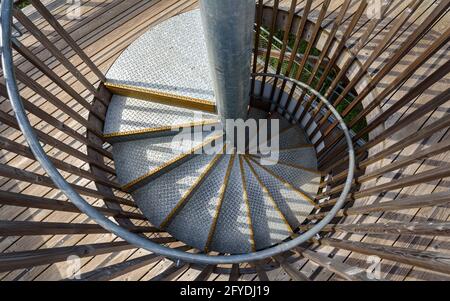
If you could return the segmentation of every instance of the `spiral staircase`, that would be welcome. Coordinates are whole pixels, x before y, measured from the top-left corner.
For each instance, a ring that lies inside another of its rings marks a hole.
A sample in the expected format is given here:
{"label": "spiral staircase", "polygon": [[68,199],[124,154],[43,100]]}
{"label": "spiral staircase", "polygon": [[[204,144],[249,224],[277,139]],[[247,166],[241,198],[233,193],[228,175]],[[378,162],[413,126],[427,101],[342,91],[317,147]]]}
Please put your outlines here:
{"label": "spiral staircase", "polygon": [[[2,110],[0,120],[5,128],[0,140],[5,157],[1,164],[0,215],[0,279],[5,280],[254,280],[447,280],[450,273],[450,258],[447,244],[450,162],[448,91],[449,1],[384,1],[375,11],[370,0],[327,1],[236,1],[239,14],[229,13],[223,3],[211,0],[193,1],[151,1],[147,3],[111,3],[89,16],[87,23],[98,22],[98,31],[107,30],[117,17],[139,11],[150,20],[146,30],[137,30],[132,40],[125,31],[128,23],[111,30],[111,37],[123,40],[123,50],[113,55],[107,38],[104,51],[82,44],[85,40],[96,41],[96,36],[76,39],[77,22],[61,21],[50,4],[35,0],[25,10],[12,9],[12,1],[2,1],[2,65],[5,84],[0,84],[0,93],[12,107],[16,118]],[[260,136],[246,136],[246,146],[256,139],[259,144],[279,145],[271,154],[239,148],[221,126],[230,117],[255,123]],[[278,131],[260,126],[261,119],[280,126]],[[105,55],[110,62],[107,68],[100,62]]]}

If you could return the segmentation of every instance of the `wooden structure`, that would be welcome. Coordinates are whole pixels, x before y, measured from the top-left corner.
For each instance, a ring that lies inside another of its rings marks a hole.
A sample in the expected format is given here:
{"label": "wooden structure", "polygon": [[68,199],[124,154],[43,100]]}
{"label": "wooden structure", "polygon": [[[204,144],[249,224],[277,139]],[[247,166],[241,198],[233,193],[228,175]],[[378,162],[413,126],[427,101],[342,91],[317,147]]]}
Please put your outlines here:
{"label": "wooden structure", "polygon": [[[1,107],[0,111],[2,159],[0,163],[0,280],[57,280],[73,277],[74,256],[80,257],[81,279],[90,280],[290,280],[368,280],[367,270],[378,257],[381,261],[381,278],[388,280],[449,280],[450,269],[448,208],[450,168],[448,73],[450,69],[449,52],[449,1],[395,0],[373,7],[375,1],[355,0],[332,1],[328,0],[269,1],[257,0],[254,72],[273,72],[301,79],[319,90],[337,106],[353,130],[358,163],[352,193],[345,207],[319,237],[284,254],[255,263],[209,266],[173,262],[124,242],[93,223],[65,198],[43,171],[26,144],[11,110],[5,85],[0,83]],[[101,212],[131,231],[145,235],[157,243],[191,252],[196,251],[148,224],[132,200],[116,183],[111,147],[103,141],[102,127],[111,93],[103,86],[104,74],[122,51],[148,28],[177,14],[197,8],[197,1],[88,1],[80,9],[81,15],[76,19],[65,1],[32,1],[32,6],[14,12],[17,28],[22,34],[14,44],[16,73],[22,98],[30,120],[53,163],[80,194]],[[320,198],[328,197],[302,227],[307,229],[327,212],[341,191],[346,174],[345,145],[337,125],[316,103],[314,97],[304,98],[306,93],[280,79],[254,77],[268,85],[277,86],[291,95],[284,106],[291,117],[298,114],[301,121],[308,113],[314,117],[304,126],[320,125],[308,133],[317,146],[324,145],[318,156],[324,176]],[[282,37],[278,47],[275,33],[280,33]],[[266,36],[261,34],[263,29],[270,33]],[[260,106],[269,112],[271,106]]]}

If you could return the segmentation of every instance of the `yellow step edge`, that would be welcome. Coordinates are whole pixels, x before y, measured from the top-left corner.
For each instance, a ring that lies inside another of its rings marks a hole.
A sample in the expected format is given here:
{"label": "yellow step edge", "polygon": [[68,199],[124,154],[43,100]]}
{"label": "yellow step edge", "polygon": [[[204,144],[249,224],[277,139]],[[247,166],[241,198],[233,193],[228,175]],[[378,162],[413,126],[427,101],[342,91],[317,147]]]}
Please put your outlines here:
{"label": "yellow step edge", "polygon": [[138,135],[153,133],[165,132],[178,129],[198,127],[212,125],[219,124],[219,120],[203,120],[205,121],[194,122],[177,125],[160,127],[154,128],[149,128],[138,130],[129,131],[123,132],[116,132],[108,134],[104,134],[103,137],[107,139],[122,137]]}
{"label": "yellow step edge", "polygon": [[221,134],[208,139],[204,142],[196,147],[195,147],[188,152],[182,154],[167,162],[146,174],[138,178],[123,186],[122,185],[122,190],[126,192],[129,192],[132,187],[148,178],[164,169],[173,164],[177,162],[194,153],[200,149],[214,141],[215,141],[223,137],[223,135]]}
{"label": "yellow step edge", "polygon": [[183,96],[165,92],[139,87],[129,85],[106,82],[105,86],[111,93],[123,96],[130,97],[146,101],[156,102],[162,104],[185,108],[194,110],[198,110],[213,113],[217,112],[216,104],[213,102],[208,100]]}
{"label": "yellow step edge", "polygon": [[263,158],[259,155],[255,155],[251,154],[248,156],[255,158],[263,159],[268,161],[271,162],[287,166],[298,169],[303,170],[308,172],[313,173],[317,175],[321,176],[325,175],[323,173],[315,169],[309,168],[296,164],[285,162],[280,160],[276,160],[268,158]]}
{"label": "yellow step edge", "polygon": [[206,168],[194,183],[187,191],[180,200],[177,204],[171,211],[161,224],[159,228],[164,229],[167,227],[174,217],[179,211],[186,203],[188,201],[199,186],[204,180],[207,175],[215,168],[217,164],[223,156],[223,154],[217,154],[208,164]]}
{"label": "yellow step edge", "polygon": [[267,172],[277,179],[281,182],[282,182],[285,187],[292,190],[296,192],[303,197],[309,202],[317,209],[319,208],[319,204],[315,203],[313,198],[307,194],[286,181],[278,175],[273,172],[256,161],[254,158],[250,157],[248,158],[253,161],[257,164]]}
{"label": "yellow step edge", "polygon": [[243,196],[247,210],[247,216],[250,232],[251,241],[252,249],[253,252],[256,252],[256,248],[255,237],[251,216],[250,207],[247,189],[245,174],[244,169],[242,156],[240,154],[239,158],[239,162],[241,174],[241,178],[243,187],[243,191],[244,195]]}
{"label": "yellow step edge", "polygon": [[205,245],[205,253],[208,253],[209,251],[210,246],[216,230],[218,220],[221,210],[222,207],[225,194],[229,181],[229,177],[230,177],[233,165],[234,159],[236,155],[234,154],[233,154],[230,159],[225,176],[224,181],[220,189],[219,194],[219,199],[214,217],[208,236],[207,241]]}
{"label": "yellow step edge", "polygon": [[245,160],[250,169],[251,172],[258,182],[262,189],[264,194],[268,197],[270,201],[284,222],[289,232],[293,233],[294,232],[292,228],[287,219],[277,204],[274,199],[270,192],[262,181],[261,179],[252,165],[249,161],[247,157],[244,157]]}

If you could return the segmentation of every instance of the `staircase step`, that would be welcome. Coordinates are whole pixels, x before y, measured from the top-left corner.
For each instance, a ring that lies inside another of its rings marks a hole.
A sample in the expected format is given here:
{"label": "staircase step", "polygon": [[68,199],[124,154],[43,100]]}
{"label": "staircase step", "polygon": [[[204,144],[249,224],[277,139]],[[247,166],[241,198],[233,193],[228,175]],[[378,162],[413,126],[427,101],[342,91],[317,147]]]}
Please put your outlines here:
{"label": "staircase step", "polygon": [[322,174],[317,170],[317,162],[315,149],[312,147],[300,147],[291,149],[281,150],[277,152],[272,152],[271,157],[267,156],[262,156],[258,155],[252,157],[255,157],[259,163],[261,158],[269,162],[278,163],[291,166],[318,174]]}
{"label": "staircase step", "polygon": [[221,205],[223,198],[226,175],[231,155],[224,155],[220,161],[188,201],[181,211],[175,216],[166,229],[173,236],[189,245],[201,250],[205,250],[210,236],[210,230],[215,222],[217,211]]}
{"label": "staircase step", "polygon": [[[274,177],[286,184],[291,186],[296,189],[299,193],[303,194],[304,198],[311,203],[315,205],[313,201],[318,191],[320,183],[321,177],[316,173],[311,172],[301,169],[282,164],[270,165],[262,165],[258,165]],[[260,163],[257,160],[253,158],[249,159],[258,164]]]}
{"label": "staircase step", "polygon": [[144,185],[150,181],[178,166],[197,155],[197,149],[201,149],[203,146],[210,145],[212,141],[218,140],[221,136],[213,132],[203,132],[193,136],[191,133],[181,134],[175,137],[164,137],[132,141],[117,143],[114,145],[113,152],[115,160],[115,164],[119,182],[125,191],[132,191]]}
{"label": "staircase step", "polygon": [[218,218],[215,232],[211,242],[210,249],[218,252],[236,254],[248,253],[255,250],[255,246],[249,208],[249,202],[244,190],[240,165],[239,156],[235,156],[226,192],[222,203],[222,207]]}
{"label": "staircase step", "polygon": [[268,112],[265,111],[257,108],[251,107],[249,110],[248,115],[248,119],[254,119],[257,121],[261,119],[268,119]]}
{"label": "staircase step", "polygon": [[244,162],[243,166],[245,179],[245,187],[248,197],[251,217],[254,233],[255,245],[258,250],[269,247],[281,242],[292,235],[292,229],[284,216],[267,190],[263,186],[259,179],[247,162]]}
{"label": "staircase step", "polygon": [[[258,135],[250,137],[250,146],[253,143],[260,143],[259,146],[265,144],[273,138],[277,138],[280,140],[279,136],[283,134],[286,131],[290,130],[290,128],[294,126],[285,119],[277,113],[271,115],[270,117],[267,112],[256,108],[250,108],[248,119],[254,119],[257,121],[258,131]],[[260,120],[262,119],[267,120],[267,132],[261,132],[260,125]],[[274,131],[272,134],[272,120],[276,120],[279,119],[279,126],[278,131]],[[257,150],[252,150],[253,153]]]}
{"label": "staircase step", "polygon": [[112,84],[127,85],[147,89],[159,93],[166,93],[172,95],[176,95],[196,100],[201,100],[215,103],[213,85],[210,75],[208,61],[208,56],[201,18],[200,10],[194,10],[174,17],[153,27],[134,42],[122,53],[107,74],[108,82]]}
{"label": "staircase step", "polygon": [[114,95],[108,109],[104,130],[104,137],[111,143],[140,139],[159,137],[170,135],[174,135],[187,128],[192,128],[196,127],[201,129],[203,125],[207,125],[211,126],[218,125],[217,115],[153,102],[141,100],[129,97]]}
{"label": "staircase step", "polygon": [[268,190],[273,198],[293,229],[297,228],[306,218],[315,207],[299,192],[290,186],[286,185],[281,181],[273,176],[253,161],[249,162],[255,170],[258,176],[264,184],[264,185]]}
{"label": "staircase step", "polygon": [[116,83],[106,82],[105,86],[111,93],[119,96],[128,97],[140,100],[147,101],[183,108],[184,108],[212,113],[217,113],[217,108],[215,102],[207,100],[194,98],[176,94],[154,90],[142,87]]}
{"label": "staircase step", "polygon": [[167,217],[185,196],[191,193],[192,188],[196,182],[214,162],[215,155],[199,155],[158,178],[132,193],[133,198],[137,203],[142,212],[154,226],[160,228]]}
{"label": "staircase step", "polygon": [[280,134],[279,139],[279,148],[282,149],[290,148],[302,145],[309,144],[310,144],[305,133],[299,126],[295,125],[294,125],[289,128],[290,129],[285,130]]}
{"label": "staircase step", "polygon": [[280,131],[281,131],[293,125],[291,123],[279,113],[277,112],[273,112],[270,118],[271,119],[278,119],[279,121],[280,127]]}

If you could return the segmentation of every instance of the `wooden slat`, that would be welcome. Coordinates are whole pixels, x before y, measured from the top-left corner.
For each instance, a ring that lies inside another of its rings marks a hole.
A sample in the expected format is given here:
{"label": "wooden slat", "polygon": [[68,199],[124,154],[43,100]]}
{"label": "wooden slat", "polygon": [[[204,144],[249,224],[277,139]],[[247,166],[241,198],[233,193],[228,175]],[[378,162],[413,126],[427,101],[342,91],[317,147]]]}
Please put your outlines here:
{"label": "wooden slat", "polygon": [[[115,189],[120,189],[120,186],[116,183],[103,177],[97,177],[88,171],[76,167],[63,161],[50,157],[49,158],[55,166],[57,168],[61,170],[69,173],[73,175],[77,175],[84,178],[101,183]],[[0,147],[5,150],[25,157],[32,160],[36,160],[30,148],[23,145],[7,139],[0,136]]]}
{"label": "wooden slat", "polygon": [[[450,165],[445,166],[437,168],[413,175],[404,177],[400,179],[379,185],[357,191],[351,194],[351,197],[348,199],[357,199],[376,194],[377,193],[385,192],[397,189],[428,182],[435,180],[444,178],[450,176]],[[327,201],[320,203],[318,207],[325,207],[333,205],[337,202],[338,198],[334,198]]]}
{"label": "wooden slat", "polygon": [[258,263],[254,263],[256,264],[252,264],[256,270],[259,281],[270,281],[270,280],[266,272],[263,267]]}
{"label": "wooden slat", "polygon": [[[395,20],[395,23],[392,27],[375,48],[374,50],[359,69],[357,74],[339,95],[337,99],[332,103],[336,107],[344,101],[346,96],[353,90],[360,79],[365,75],[371,65],[382,53],[391,42],[404,24],[413,13],[421,1],[413,1],[398,19]],[[349,71],[349,69],[353,63],[357,60],[357,54],[363,49],[363,45],[370,34],[374,27],[367,29],[362,38],[359,42],[359,46],[351,49],[352,56],[341,69],[325,95],[327,99],[330,95],[333,92],[337,85]],[[317,128],[310,135],[314,136],[325,123],[331,115],[329,111],[320,121]],[[323,104],[321,102],[314,115],[315,118]],[[375,19],[374,25],[383,19],[381,17],[379,20]],[[307,129],[311,124],[313,119],[307,124]],[[391,4],[389,4],[384,7],[387,7]]]}
{"label": "wooden slat", "polygon": [[233,264],[231,270],[229,278],[229,281],[237,281],[239,279],[240,273],[239,268],[239,264]]}
{"label": "wooden slat", "polygon": [[[274,37],[277,20],[278,14],[279,0],[274,0],[272,11],[273,9],[273,11],[270,30],[269,31],[268,44],[267,48],[267,52],[265,56],[264,73],[267,73],[269,66],[271,49],[273,44]],[[265,87],[266,81],[266,77],[263,77],[259,93],[262,97]]]}
{"label": "wooden slat", "polygon": [[[286,53],[291,30],[295,13],[295,9],[297,4],[297,0],[292,0],[290,5],[288,18],[285,24],[284,32],[281,51],[280,51],[277,64],[276,73],[278,75],[281,73],[284,62],[285,53]],[[308,15],[312,2],[312,0],[307,0],[307,2],[303,14],[304,18],[302,19],[306,20],[306,16]],[[272,82],[272,87],[270,99],[273,99],[276,91],[277,81],[278,83],[278,78],[275,78],[273,84]],[[271,49],[272,45],[270,43],[267,48],[267,55],[271,56]],[[296,57],[294,56],[291,53],[291,57]],[[263,94],[260,95],[263,96]]]}
{"label": "wooden slat", "polygon": [[80,279],[73,279],[80,281],[106,281],[111,280],[153,263],[154,263],[162,259],[164,257],[152,254],[121,262],[121,263],[94,270],[95,271],[90,272],[80,275]]}
{"label": "wooden slat", "polygon": [[[115,171],[110,167],[106,165],[100,161],[94,161],[90,160],[88,156],[76,149],[63,143],[57,139],[35,128],[34,130],[36,134],[41,141],[66,153],[87,163],[94,165],[103,170],[115,176]],[[12,128],[17,130],[21,130],[15,118],[4,112],[0,110],[0,121]]]}
{"label": "wooden slat", "polygon": [[[129,259],[120,263],[108,266],[91,271],[80,275],[79,279],[72,279],[78,281],[106,281],[111,280],[130,273],[141,268],[164,259],[164,257],[156,254],[150,254],[131,259]],[[173,249],[184,251],[187,251],[193,248],[186,246],[180,246]]]}
{"label": "wooden slat", "polygon": [[31,251],[26,251],[0,254],[0,272],[23,268],[28,268],[34,266],[54,263],[66,260],[70,256],[77,256],[81,258],[91,256],[102,254],[122,251],[134,248],[135,247],[125,242],[114,242],[110,243],[106,243],[87,245],[76,246],[46,249],[42,249]]}
{"label": "wooden slat", "polygon": [[446,236],[450,236],[450,223],[432,222],[425,223],[417,222],[413,223],[377,222],[379,223],[365,224],[328,224],[322,231],[331,231],[352,233],[373,234],[394,234],[417,235]]}
{"label": "wooden slat", "polygon": [[216,267],[215,265],[209,265],[205,267],[201,272],[194,280],[195,281],[206,281],[214,271]]}
{"label": "wooden slat", "polygon": [[[342,5],[338,16],[334,19],[332,27],[329,33],[328,37],[322,50],[319,59],[316,63],[310,76],[307,82],[307,86],[312,86],[314,80],[320,68],[322,62],[327,55],[329,51],[336,34],[349,7],[351,0],[345,0],[344,4]],[[305,104],[303,113],[300,116],[299,120],[303,120],[305,116],[311,105],[309,101]],[[302,93],[299,99],[303,100],[306,94],[306,91],[302,91]],[[298,103],[294,111],[294,112],[298,110],[300,106]],[[291,93],[293,92],[291,89]]]}
{"label": "wooden slat", "polygon": [[[0,221],[0,236],[19,236],[42,235],[74,234],[89,234],[110,233],[100,226],[95,224],[58,223],[37,222],[21,221]],[[129,231],[137,233],[149,233],[162,232],[158,228],[150,227],[135,226],[133,227],[128,227]]]}
{"label": "wooden slat", "polygon": [[369,280],[364,274],[365,272],[359,268],[350,266],[346,264],[313,251],[305,250],[299,250],[299,254],[300,253],[306,258],[312,261],[322,267],[336,274],[340,277],[346,280],[351,281],[365,281]]}
{"label": "wooden slat", "polygon": [[[364,214],[375,212],[385,212],[409,209],[414,208],[420,208],[444,205],[450,202],[450,193],[446,192],[441,193],[434,193],[420,196],[416,196],[405,198],[399,198],[394,201],[372,204],[363,206],[353,207],[346,209],[339,210],[336,216],[340,217],[345,216]],[[324,217],[328,213],[320,213],[306,217],[311,220],[320,219]]]}
{"label": "wooden slat", "polygon": [[[9,178],[31,183],[48,187],[53,188],[57,188],[53,181],[49,177],[26,171],[9,166],[8,165],[0,164],[0,175]],[[133,207],[137,207],[134,202],[124,198],[118,197],[114,197],[109,195],[105,195],[95,190],[77,185],[71,184],[72,188],[82,195],[90,196],[107,200]]]}
{"label": "wooden slat", "polygon": [[95,88],[65,56],[61,53],[41,31],[35,26],[21,10],[14,9],[14,16],[29,32],[35,36],[44,47],[51,52],[54,57],[57,58],[60,63],[68,70],[83,84],[85,88],[89,90],[93,95],[98,96],[98,92]]}
{"label": "wooden slat", "polygon": [[319,242],[324,245],[335,247],[367,255],[373,255],[381,257],[381,258],[395,261],[435,271],[450,274],[450,258],[448,254],[419,250],[415,250],[411,248],[403,248],[357,242],[333,239],[323,239]]}
{"label": "wooden slat", "polygon": [[[409,37],[398,49],[395,53],[383,67],[368,84],[366,88],[352,101],[341,114],[344,117],[371,92],[384,77],[384,76],[396,66],[403,56],[404,56],[411,50],[437,18],[438,18],[450,7],[450,3],[445,2],[441,2],[432,13]],[[363,116],[365,116],[375,108],[379,103],[383,99],[387,96],[406,79],[410,77],[414,71],[418,69],[424,62],[441,48],[450,38],[450,29],[449,29],[444,33],[424,52],[398,76],[378,95],[375,100],[371,101],[369,105],[364,108],[364,110],[355,117],[350,124],[350,127],[354,126]],[[316,145],[320,144],[324,139],[339,123],[335,122],[324,131],[324,135],[316,143]],[[323,154],[320,152],[319,156]]]}
{"label": "wooden slat", "polygon": [[72,48],[76,53],[89,67],[103,83],[107,80],[104,75],[86,54],[72,38],[67,32],[60,24],[57,20],[40,1],[36,0],[31,0],[32,4],[36,9],[45,19],[60,35]]}
{"label": "wooden slat", "polygon": [[184,264],[178,265],[174,263],[164,271],[158,275],[150,279],[149,281],[168,281],[173,280],[181,274],[185,272],[191,266],[188,264]]}
{"label": "wooden slat", "polygon": [[91,104],[85,99],[77,92],[65,81],[43,62],[31,51],[27,47],[17,40],[13,40],[13,49],[20,53],[23,57],[29,61],[40,71],[59,86],[63,90],[84,107],[103,121],[105,120],[104,112],[98,112],[93,110]]}
{"label": "wooden slat", "polygon": [[311,280],[307,277],[301,272],[293,267],[293,266],[286,262],[285,258],[284,258],[281,256],[276,256],[274,259],[275,261],[279,263],[282,269],[290,276],[292,280],[297,281],[308,281]]}
{"label": "wooden slat", "polygon": [[[0,191],[0,204],[2,205],[22,207],[33,208],[58,211],[64,212],[81,213],[78,208],[68,201],[64,201],[47,198],[40,197],[17,193],[2,191]],[[141,214],[130,212],[115,210],[107,208],[95,207],[94,208],[106,216],[121,217],[142,220],[146,220],[146,218]]]}

